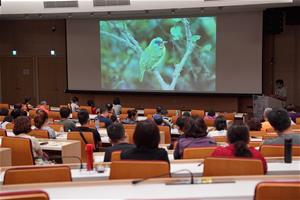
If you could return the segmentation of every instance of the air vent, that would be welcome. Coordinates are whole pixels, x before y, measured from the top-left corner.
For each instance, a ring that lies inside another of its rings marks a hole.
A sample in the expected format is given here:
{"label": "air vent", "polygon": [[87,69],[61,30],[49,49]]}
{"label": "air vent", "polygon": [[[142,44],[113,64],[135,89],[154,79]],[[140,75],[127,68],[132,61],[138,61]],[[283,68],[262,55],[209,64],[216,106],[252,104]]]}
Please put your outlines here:
{"label": "air vent", "polygon": [[130,5],[130,0],[93,0],[94,7],[95,6],[115,6],[126,5]]}
{"label": "air vent", "polygon": [[59,8],[74,7],[78,7],[78,1],[44,1],[44,8]]}

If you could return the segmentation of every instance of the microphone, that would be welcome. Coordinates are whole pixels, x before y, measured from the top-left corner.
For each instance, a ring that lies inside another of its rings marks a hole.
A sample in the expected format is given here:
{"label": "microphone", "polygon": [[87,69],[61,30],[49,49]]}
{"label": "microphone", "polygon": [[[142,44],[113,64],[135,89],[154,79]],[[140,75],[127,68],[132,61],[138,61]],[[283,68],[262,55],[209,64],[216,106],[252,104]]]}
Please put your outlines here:
{"label": "microphone", "polygon": [[[169,173],[171,172],[167,173],[156,176],[149,177],[137,180],[133,180],[131,183],[134,185],[135,185],[148,180],[151,179],[156,178],[160,178],[171,174]],[[185,171],[189,173],[191,178],[191,179],[189,184],[195,184],[194,180],[194,176],[192,172],[190,170],[186,169],[180,169],[182,170],[178,170],[172,173],[174,173],[174,174]]]}
{"label": "microphone", "polygon": [[82,159],[78,156],[51,156],[49,159],[49,160],[54,159],[59,159],[68,158],[72,158],[77,159],[80,163],[80,170],[84,169],[83,168],[83,164]]}

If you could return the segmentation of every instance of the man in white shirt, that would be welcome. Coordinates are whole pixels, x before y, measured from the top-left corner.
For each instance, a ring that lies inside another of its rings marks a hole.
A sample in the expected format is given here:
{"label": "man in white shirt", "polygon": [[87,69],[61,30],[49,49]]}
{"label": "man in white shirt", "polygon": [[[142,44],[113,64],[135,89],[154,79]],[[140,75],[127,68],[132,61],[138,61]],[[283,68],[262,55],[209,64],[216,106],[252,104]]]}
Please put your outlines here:
{"label": "man in white shirt", "polygon": [[287,90],[285,86],[284,85],[284,81],[281,79],[280,79],[276,80],[276,82],[275,87],[276,85],[275,91],[275,95],[274,97],[280,100],[285,101],[287,100]]}

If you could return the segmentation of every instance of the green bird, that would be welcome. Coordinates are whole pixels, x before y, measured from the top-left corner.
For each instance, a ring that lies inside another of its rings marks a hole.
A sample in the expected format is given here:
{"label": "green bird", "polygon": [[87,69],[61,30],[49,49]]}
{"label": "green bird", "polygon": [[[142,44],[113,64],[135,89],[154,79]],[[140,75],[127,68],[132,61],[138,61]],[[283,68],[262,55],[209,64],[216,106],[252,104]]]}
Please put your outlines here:
{"label": "green bird", "polygon": [[140,75],[139,79],[141,83],[143,80],[144,75],[145,71],[152,71],[162,64],[163,64],[164,58],[166,54],[166,50],[165,45],[166,41],[164,41],[161,37],[157,37],[153,39],[152,39],[149,45],[145,49],[141,55],[140,62],[139,60],[140,71]]}

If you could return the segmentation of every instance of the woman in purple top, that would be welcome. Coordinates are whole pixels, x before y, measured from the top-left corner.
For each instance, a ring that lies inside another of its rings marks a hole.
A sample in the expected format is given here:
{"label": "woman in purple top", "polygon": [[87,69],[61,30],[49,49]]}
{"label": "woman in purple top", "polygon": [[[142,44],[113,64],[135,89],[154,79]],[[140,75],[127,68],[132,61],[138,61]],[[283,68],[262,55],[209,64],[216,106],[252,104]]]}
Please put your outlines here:
{"label": "woman in purple top", "polygon": [[217,145],[215,139],[211,137],[207,137],[207,127],[203,119],[197,116],[195,117],[191,117],[186,120],[185,119],[184,130],[184,134],[179,138],[176,146],[174,152],[174,159],[181,159],[185,148],[196,147],[202,147],[215,146]]}

